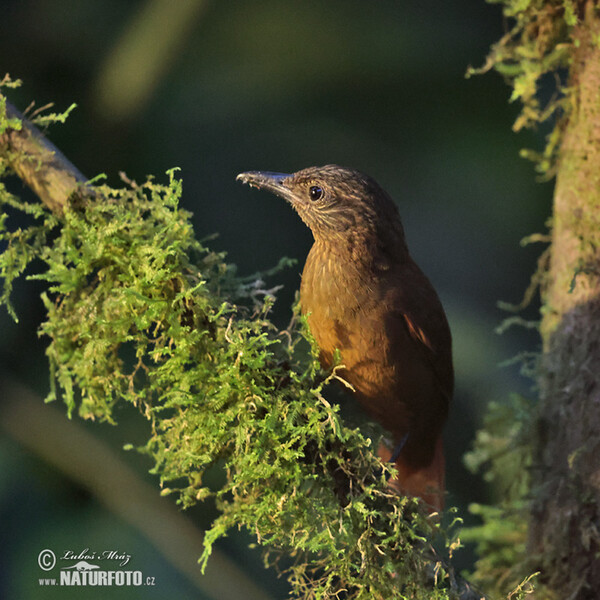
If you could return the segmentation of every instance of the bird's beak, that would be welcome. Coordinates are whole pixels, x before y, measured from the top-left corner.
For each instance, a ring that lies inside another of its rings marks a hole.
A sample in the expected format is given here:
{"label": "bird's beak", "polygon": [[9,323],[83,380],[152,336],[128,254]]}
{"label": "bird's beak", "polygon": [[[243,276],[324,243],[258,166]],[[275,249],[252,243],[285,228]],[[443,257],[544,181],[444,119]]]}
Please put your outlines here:
{"label": "bird's beak", "polygon": [[291,190],[285,185],[285,181],[290,177],[290,174],[272,172],[254,171],[239,173],[235,179],[254,187],[269,191],[289,201],[293,201],[293,195]]}

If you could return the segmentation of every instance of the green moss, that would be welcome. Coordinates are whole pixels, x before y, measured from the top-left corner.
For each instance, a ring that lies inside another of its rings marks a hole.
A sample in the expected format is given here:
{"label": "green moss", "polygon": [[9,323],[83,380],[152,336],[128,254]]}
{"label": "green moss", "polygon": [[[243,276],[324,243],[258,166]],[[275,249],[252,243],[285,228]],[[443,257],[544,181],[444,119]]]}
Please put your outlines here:
{"label": "green moss", "polygon": [[[579,42],[574,33],[583,16],[585,2],[577,0],[486,0],[490,3],[500,4],[509,26],[507,33],[493,46],[484,66],[478,69],[468,68],[467,77],[494,69],[502,75],[512,88],[511,102],[520,101],[522,108],[513,126],[515,131],[527,128],[533,128],[548,120],[554,121],[554,125],[547,137],[545,148],[541,152],[522,150],[523,156],[536,162],[536,169],[547,178],[553,176],[556,156],[562,134],[561,117],[570,112],[571,91],[563,80],[564,73],[569,68],[573,53],[573,47]],[[542,102],[540,92],[543,85],[546,100]]]}

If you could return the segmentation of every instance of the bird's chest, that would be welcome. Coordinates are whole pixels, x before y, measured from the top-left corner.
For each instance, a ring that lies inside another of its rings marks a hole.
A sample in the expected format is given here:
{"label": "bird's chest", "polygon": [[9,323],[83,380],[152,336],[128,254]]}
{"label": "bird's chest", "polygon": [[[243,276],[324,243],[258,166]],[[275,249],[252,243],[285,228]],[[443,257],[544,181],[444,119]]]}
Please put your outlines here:
{"label": "bird's chest", "polygon": [[316,244],[310,251],[302,276],[301,291],[301,300],[302,312],[307,316],[310,329],[321,351],[322,361],[327,365],[331,365],[335,351],[339,349],[344,365],[350,369],[374,351],[385,352],[387,344],[384,324],[380,314],[381,282],[377,276],[370,274],[364,266],[350,259],[346,260],[338,256],[325,253]]}

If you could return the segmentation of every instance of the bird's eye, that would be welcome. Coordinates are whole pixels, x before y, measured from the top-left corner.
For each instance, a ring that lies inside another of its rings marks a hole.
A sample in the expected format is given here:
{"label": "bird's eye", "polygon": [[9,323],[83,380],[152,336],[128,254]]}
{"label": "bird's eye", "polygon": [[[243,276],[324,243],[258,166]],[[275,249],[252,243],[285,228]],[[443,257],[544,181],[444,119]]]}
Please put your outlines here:
{"label": "bird's eye", "polygon": [[317,201],[323,197],[324,193],[322,188],[318,186],[311,186],[309,190],[309,194],[312,201]]}

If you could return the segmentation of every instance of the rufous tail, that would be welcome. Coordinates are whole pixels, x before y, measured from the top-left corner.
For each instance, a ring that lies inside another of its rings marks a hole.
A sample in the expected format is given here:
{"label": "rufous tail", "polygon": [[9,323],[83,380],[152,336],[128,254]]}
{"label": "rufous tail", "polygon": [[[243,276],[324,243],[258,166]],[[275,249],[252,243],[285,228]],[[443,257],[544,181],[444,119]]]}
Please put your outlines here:
{"label": "rufous tail", "polygon": [[[437,511],[443,510],[444,506],[445,484],[445,462],[441,435],[437,441],[432,462],[427,467],[415,469],[405,462],[401,452],[395,464],[398,473],[397,478],[390,480],[389,484],[403,494],[420,498],[425,503]],[[379,456],[386,461],[392,456],[389,448],[383,445],[379,449]]]}

